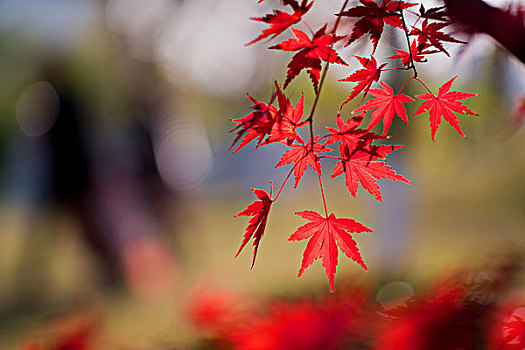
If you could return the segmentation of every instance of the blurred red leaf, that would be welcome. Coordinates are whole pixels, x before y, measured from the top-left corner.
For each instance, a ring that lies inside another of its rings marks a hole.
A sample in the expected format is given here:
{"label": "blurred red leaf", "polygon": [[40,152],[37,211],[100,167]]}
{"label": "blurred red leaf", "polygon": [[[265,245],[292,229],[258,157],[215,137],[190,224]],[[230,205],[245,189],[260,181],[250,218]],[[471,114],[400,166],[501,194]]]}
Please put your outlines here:
{"label": "blurred red leaf", "polygon": [[231,339],[234,349],[243,350],[317,350],[321,349],[332,350],[340,348],[345,334],[347,315],[341,310],[328,310],[311,302],[305,301],[294,303],[277,302],[270,306],[270,315],[256,317],[247,325],[239,327],[236,332],[232,332]]}
{"label": "blurred red leaf", "polygon": [[504,325],[504,330],[507,332],[504,336],[504,340],[506,343],[504,349],[516,349],[516,350],[525,348],[525,322],[520,316],[513,315]]}
{"label": "blurred red leaf", "polygon": [[210,286],[209,280],[204,283],[193,288],[186,311],[190,321],[195,328],[204,336],[219,339],[227,336],[229,332],[239,324],[245,322],[251,315],[245,308],[245,299],[231,291],[218,289]]}

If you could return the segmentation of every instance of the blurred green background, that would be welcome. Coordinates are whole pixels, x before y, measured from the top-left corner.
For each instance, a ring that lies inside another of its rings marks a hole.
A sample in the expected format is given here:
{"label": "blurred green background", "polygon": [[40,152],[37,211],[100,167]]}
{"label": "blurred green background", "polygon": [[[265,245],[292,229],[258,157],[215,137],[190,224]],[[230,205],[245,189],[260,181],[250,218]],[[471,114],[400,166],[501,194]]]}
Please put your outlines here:
{"label": "blurred green background", "polygon": [[[226,152],[233,138],[230,119],[247,115],[250,104],[245,92],[264,102],[269,99],[274,80],[283,81],[289,54],[268,51],[265,44],[244,47],[263,27],[247,18],[267,13],[277,1],[257,5],[255,1],[154,0],[64,1],[0,0],[0,223],[0,349],[14,349],[51,316],[75,309],[102,310],[109,335],[139,347],[167,343],[191,343],[191,330],[184,320],[184,307],[194,285],[216,286],[257,295],[295,295],[329,286],[319,261],[298,280],[297,275],[305,244],[286,240],[303,221],[293,213],[300,210],[321,210],[322,202],[310,169],[296,190],[289,183],[273,210],[252,271],[250,247],[234,260],[248,218],[232,218],[254,200],[250,187],[269,189],[269,180],[279,186],[289,169],[273,167],[285,148],[278,144],[251,151],[250,146],[236,154]],[[498,48],[486,37],[476,38],[453,59],[438,56],[421,68],[421,77],[434,89],[457,74],[453,88],[480,94],[465,102],[480,116],[459,118],[467,139],[460,138],[444,121],[432,143],[427,114],[410,120],[409,128],[395,119],[390,142],[407,146],[390,157],[390,165],[413,182],[411,186],[380,180],[384,201],[379,203],[361,188],[356,199],[350,196],[341,178],[329,180],[332,164],[323,164],[329,210],[341,217],[355,218],[376,232],[355,238],[370,270],[366,273],[346,258],[340,258],[336,282],[405,280],[417,287],[445,271],[482,264],[507,251],[522,253],[525,246],[525,131],[506,129],[516,99],[525,93],[525,68]],[[333,126],[338,107],[353,86],[339,81],[359,67],[352,54],[366,55],[367,47],[340,50],[349,67],[330,69],[315,120],[315,132],[324,133],[324,126]],[[287,89],[293,104],[304,91],[307,111],[313,102],[311,84],[303,73]],[[333,0],[312,19],[313,24],[340,4]],[[399,89],[407,77],[387,74],[384,78]],[[391,55],[391,48],[384,42],[378,55]],[[418,85],[409,85],[407,94],[422,94]],[[392,42],[403,42],[392,33],[384,34]],[[343,108],[345,119],[356,104]],[[412,115],[418,103],[408,109]]]}

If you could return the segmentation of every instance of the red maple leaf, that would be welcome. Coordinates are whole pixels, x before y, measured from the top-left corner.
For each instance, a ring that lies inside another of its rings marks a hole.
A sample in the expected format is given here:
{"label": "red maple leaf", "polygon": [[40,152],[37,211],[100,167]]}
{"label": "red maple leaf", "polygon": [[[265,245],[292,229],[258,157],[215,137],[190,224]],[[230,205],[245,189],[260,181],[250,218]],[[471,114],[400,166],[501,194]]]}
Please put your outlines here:
{"label": "red maple leaf", "polygon": [[254,241],[253,244],[254,248],[252,266],[254,265],[259,244],[265,229],[270,208],[273,201],[271,197],[271,190],[269,195],[264,190],[253,188],[252,190],[259,200],[252,203],[244,210],[235,215],[235,217],[244,216],[253,216],[249,221],[243,240],[239,249],[235,256],[237,257],[250,239],[253,237]]}
{"label": "red maple leaf", "polygon": [[415,100],[404,94],[394,94],[393,89],[382,81],[381,82],[383,89],[376,88],[369,91],[371,95],[377,97],[368,101],[360,107],[352,112],[353,113],[377,109],[372,114],[368,128],[369,131],[376,126],[383,117],[383,136],[386,135],[392,123],[393,119],[396,113],[407,125],[408,121],[406,110],[403,103],[415,102],[413,101]]}
{"label": "red maple leaf", "polygon": [[363,120],[365,113],[362,113],[356,116],[347,119],[346,124],[339,111],[336,118],[337,128],[325,127],[331,134],[327,138],[326,144],[332,144],[337,142],[341,142],[343,146],[347,146],[352,149],[362,142],[369,140],[381,138],[380,136],[369,132],[367,130],[358,128]]}
{"label": "red maple leaf", "polygon": [[422,29],[413,28],[409,35],[417,35],[418,45],[423,45],[421,44],[427,43],[432,46],[443,52],[448,56],[451,56],[446,50],[441,42],[444,41],[446,42],[461,43],[465,44],[465,42],[458,40],[447,34],[439,31],[439,30],[451,24],[447,22],[437,23],[438,22],[428,23],[427,19],[423,20]]}
{"label": "red maple leaf", "polygon": [[351,195],[355,197],[357,193],[359,183],[372,195],[379,201],[383,201],[377,180],[380,179],[389,179],[393,181],[398,181],[410,184],[408,180],[401,175],[397,174],[390,166],[386,165],[382,159],[392,152],[402,147],[401,145],[381,145],[368,148],[359,147],[354,150],[344,146],[340,146],[341,160],[337,162],[330,177],[334,178],[344,173],[346,185]]}
{"label": "red maple leaf", "polygon": [[293,171],[294,169],[295,182],[294,186],[296,188],[308,165],[321,175],[321,165],[317,153],[331,152],[331,149],[324,147],[324,145],[318,142],[320,136],[315,136],[313,143],[313,150],[311,139],[305,144],[302,139],[299,139],[300,143],[290,145],[294,147],[286,151],[276,165],[277,167],[294,162]]}
{"label": "red maple leaf", "polygon": [[295,107],[291,105],[290,100],[283,94],[276,81],[275,83],[277,96],[279,107],[279,112],[276,117],[271,128],[268,139],[263,144],[282,141],[285,140],[288,145],[292,144],[298,136],[296,129],[306,125],[310,122],[300,120],[304,112],[304,95],[302,94]]}
{"label": "red maple leaf", "polygon": [[274,10],[273,14],[268,14],[263,17],[250,18],[255,21],[260,21],[269,24],[269,28],[263,30],[259,36],[245,45],[248,46],[265,38],[271,36],[270,40],[274,38],[293,25],[299,22],[304,14],[306,14],[314,2],[307,3],[307,0],[303,0],[300,6],[296,1],[285,1],[284,3],[293,7],[294,12],[292,14],[282,11]]}
{"label": "red maple leaf", "polygon": [[387,24],[396,27],[401,27],[402,21],[399,11],[415,5],[407,2],[394,0],[383,0],[381,6],[379,6],[372,0],[359,0],[365,6],[358,6],[342,12],[338,16],[355,17],[361,17],[355,24],[349,39],[345,46],[347,46],[356,40],[360,38],[365,34],[370,33],[370,38],[373,44],[373,53],[374,53],[383,31],[384,25]]}
{"label": "red maple leaf", "polygon": [[457,117],[454,113],[476,115],[473,111],[459,101],[466,98],[477,96],[477,93],[468,93],[460,91],[449,91],[452,83],[456,77],[454,77],[440,87],[437,96],[431,93],[426,93],[415,97],[426,100],[419,107],[414,115],[414,117],[429,110],[431,133],[431,137],[434,142],[436,132],[441,122],[442,115],[446,121],[463,137],[465,136],[460,127]]}
{"label": "red maple leaf", "polygon": [[233,153],[237,152],[253,140],[258,138],[258,144],[259,146],[266,135],[271,133],[271,130],[278,112],[277,108],[271,104],[275,97],[275,95],[273,95],[269,104],[257,101],[247,93],[248,98],[255,104],[250,108],[255,111],[244,117],[230,120],[237,124],[229,133],[237,131],[237,135],[228,150],[229,152],[242,137],[241,144],[235,149]]}
{"label": "red maple leaf", "polygon": [[[437,50],[428,50],[429,44],[424,43],[417,45],[415,39],[412,43],[410,48],[412,56],[413,61],[422,63],[427,61],[424,55],[440,52]],[[400,59],[403,66],[407,67],[411,67],[411,60],[410,53],[406,51],[393,48],[398,54],[388,57],[388,59]]]}
{"label": "red maple leaf", "polygon": [[356,71],[348,77],[339,81],[348,82],[357,82],[358,84],[352,89],[351,93],[348,97],[343,104],[344,105],[355,97],[362,91],[364,91],[363,98],[365,97],[368,92],[373,81],[378,81],[383,67],[385,67],[386,63],[382,64],[381,66],[377,67],[377,61],[373,56],[369,59],[363,57],[355,56],[364,68]]}
{"label": "red maple leaf", "polygon": [[280,43],[269,48],[287,51],[298,51],[292,58],[288,66],[287,76],[284,85],[284,89],[303,69],[307,69],[317,95],[318,91],[318,84],[320,77],[321,67],[321,61],[344,65],[348,64],[342,60],[337,53],[331,46],[342,38],[331,34],[325,34],[326,24],[314,34],[311,40],[305,32],[292,28],[291,29],[295,37]]}
{"label": "red maple leaf", "polygon": [[329,281],[331,291],[334,292],[334,276],[336,271],[338,252],[338,246],[344,254],[367,270],[367,267],[362,258],[356,243],[349,233],[372,232],[370,229],[351,219],[342,218],[338,220],[332,212],[328,217],[324,217],[316,212],[307,210],[295,213],[303,218],[309,220],[310,222],[300,227],[290,236],[289,241],[293,241],[309,239],[308,243],[304,252],[301,267],[298,276],[300,277],[305,270],[317,259],[322,258],[322,264]]}

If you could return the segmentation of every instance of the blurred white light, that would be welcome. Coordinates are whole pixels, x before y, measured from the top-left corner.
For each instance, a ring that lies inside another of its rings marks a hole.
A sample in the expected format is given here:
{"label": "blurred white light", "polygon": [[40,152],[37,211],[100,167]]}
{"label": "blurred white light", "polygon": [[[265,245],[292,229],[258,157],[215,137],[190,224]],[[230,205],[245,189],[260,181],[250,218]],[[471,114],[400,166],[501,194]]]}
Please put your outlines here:
{"label": "blurred white light", "polygon": [[133,55],[142,60],[149,61],[153,59],[153,53],[159,34],[168,20],[174,17],[174,3],[168,0],[109,0],[106,6],[106,20],[111,30],[126,36],[128,45]]}
{"label": "blurred white light", "polygon": [[[161,37],[159,43],[157,54],[158,60],[163,66],[171,82],[185,88],[191,83],[216,95],[234,95],[254,89],[262,81],[267,81],[268,77],[264,76],[265,66],[260,66],[265,60],[261,56],[261,52],[267,52],[266,48],[255,45],[249,48],[243,45],[253,39],[257,32],[249,30],[258,28],[249,18],[258,14],[257,2],[248,1],[224,1],[192,0],[181,4],[178,9],[177,14]],[[263,73],[258,77],[257,72]]]}
{"label": "blurred white light", "polygon": [[52,85],[45,81],[41,81],[26,87],[18,99],[16,107],[16,118],[21,129],[28,136],[33,137],[42,135],[49,131],[54,124],[58,116],[59,108],[59,97]]}
{"label": "blurred white light", "polygon": [[248,18],[258,14],[261,9],[256,2],[225,0],[196,0],[180,2],[165,0],[109,0],[106,9],[106,17],[109,27],[114,31],[123,35],[133,55],[142,60],[158,62],[172,84],[186,88],[192,85],[215,95],[237,95],[256,88],[258,84],[267,81],[265,76],[257,77],[256,72],[265,71],[264,66],[259,66],[261,52],[267,52],[266,48],[247,47],[243,45],[255,37],[257,26]]}
{"label": "blurred white light", "polygon": [[490,5],[502,8],[507,8],[509,5],[514,6],[520,4],[523,6],[523,0],[485,0],[483,1]]}
{"label": "blurred white light", "polygon": [[376,295],[376,301],[386,310],[388,310],[400,306],[406,306],[408,300],[414,296],[414,292],[412,286],[408,282],[402,281],[394,281],[386,284],[380,288]]}
{"label": "blurred white light", "polygon": [[154,142],[154,149],[156,160],[160,175],[167,185],[175,190],[191,191],[197,190],[203,186],[213,166],[213,158],[211,148],[207,136],[202,129],[197,126],[187,122],[174,121],[166,123],[159,128],[159,135]]}

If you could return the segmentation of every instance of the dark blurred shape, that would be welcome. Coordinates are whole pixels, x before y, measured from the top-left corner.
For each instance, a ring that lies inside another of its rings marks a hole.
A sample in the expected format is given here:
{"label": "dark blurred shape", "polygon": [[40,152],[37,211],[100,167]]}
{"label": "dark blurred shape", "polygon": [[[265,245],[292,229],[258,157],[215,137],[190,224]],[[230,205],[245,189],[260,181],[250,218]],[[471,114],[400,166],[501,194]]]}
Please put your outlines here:
{"label": "dark blurred shape", "polygon": [[490,35],[511,53],[525,64],[525,24],[522,9],[518,8],[516,16],[512,14],[508,11],[504,11],[495,7],[490,6],[481,0],[444,0],[447,7],[447,12],[453,21],[464,27],[464,30],[470,33],[484,33]]}
{"label": "dark blurred shape", "polygon": [[93,175],[91,170],[93,165],[88,156],[88,143],[85,125],[82,125],[82,121],[85,117],[82,112],[82,102],[72,88],[64,78],[65,63],[59,59],[50,59],[42,69],[42,76],[56,90],[60,103],[60,107],[56,122],[45,137],[50,146],[52,177],[51,187],[54,194],[54,199],[60,204],[69,206],[81,196],[85,194],[85,189],[91,185]]}
{"label": "dark blurred shape", "polygon": [[166,237],[163,225],[164,206],[168,191],[161,181],[156,165],[148,123],[157,116],[157,105],[161,104],[160,96],[154,94],[152,88],[145,92],[146,86],[137,87],[137,94],[142,91],[143,95],[136,96],[127,92],[134,105],[125,123],[97,123],[96,108],[88,108],[86,98],[80,94],[74,80],[67,75],[68,62],[66,57],[50,57],[44,63],[41,70],[42,82],[31,85],[22,94],[17,107],[19,124],[28,137],[21,137],[22,150],[16,161],[23,165],[13,177],[11,187],[19,187],[15,182],[26,181],[34,193],[25,194],[32,210],[40,211],[49,205],[55,206],[73,217],[78,224],[84,240],[101,263],[101,272],[105,283],[114,284],[124,279],[134,291],[149,295],[172,291],[175,272],[175,267],[170,251],[163,241]]}
{"label": "dark blurred shape", "polygon": [[83,103],[65,78],[65,72],[66,62],[58,58],[52,58],[45,63],[41,73],[42,77],[54,87],[60,102],[60,109],[55,123],[48,133],[42,136],[41,141],[48,151],[50,178],[48,191],[56,205],[66,209],[81,222],[84,239],[103,263],[105,275],[112,280],[118,278],[118,258],[108,239],[96,224],[96,214],[91,206],[94,181],[93,157],[89,156],[87,129],[85,123],[87,122],[86,117],[83,113]]}

